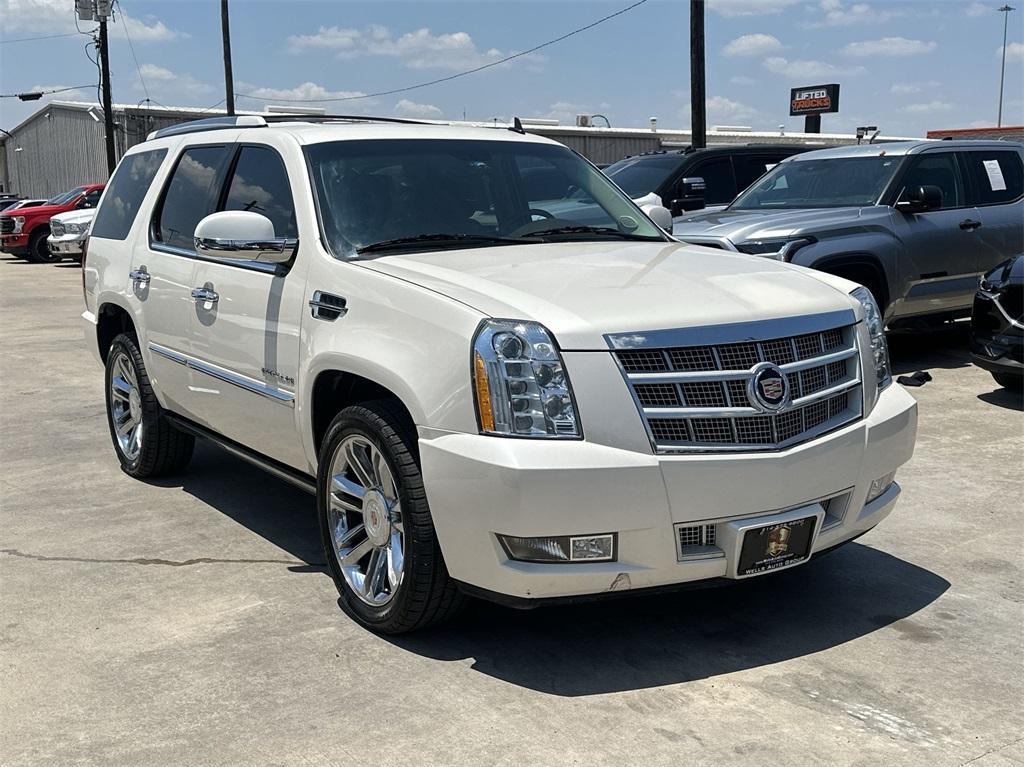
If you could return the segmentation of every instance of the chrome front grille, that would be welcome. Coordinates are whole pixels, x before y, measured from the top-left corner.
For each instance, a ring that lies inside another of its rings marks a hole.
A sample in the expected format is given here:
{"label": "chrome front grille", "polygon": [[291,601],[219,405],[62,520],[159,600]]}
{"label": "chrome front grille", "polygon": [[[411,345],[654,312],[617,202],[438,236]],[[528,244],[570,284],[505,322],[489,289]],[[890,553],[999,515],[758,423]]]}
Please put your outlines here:
{"label": "chrome front grille", "polygon": [[50,220],[50,224],[51,234],[56,237],[64,236],[65,232],[65,228],[63,224],[58,220],[54,218]]}
{"label": "chrome front grille", "polygon": [[[656,452],[777,450],[790,447],[862,417],[861,378],[853,314],[840,313],[819,318],[820,329],[793,335],[779,335],[787,326],[786,321],[771,321],[749,326],[721,326],[707,330],[716,343],[699,346],[684,341],[701,339],[701,329],[608,336],[618,363],[637,404]],[[790,403],[779,412],[771,412],[753,402],[747,392],[755,367],[768,361],[779,367],[789,383]],[[743,340],[716,342],[732,332]],[[686,345],[672,344],[677,332]],[[829,327],[827,321],[844,323]]]}

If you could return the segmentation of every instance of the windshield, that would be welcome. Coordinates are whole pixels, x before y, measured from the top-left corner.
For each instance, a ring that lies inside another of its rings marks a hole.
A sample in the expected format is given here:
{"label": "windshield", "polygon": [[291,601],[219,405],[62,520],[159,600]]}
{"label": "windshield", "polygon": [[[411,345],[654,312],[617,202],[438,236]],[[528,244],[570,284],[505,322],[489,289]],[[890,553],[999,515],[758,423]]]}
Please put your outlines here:
{"label": "windshield", "polygon": [[875,205],[900,163],[901,157],[872,156],[865,157],[806,159],[780,163],[733,202],[729,210],[753,210],[863,206]]}
{"label": "windshield", "polygon": [[381,139],[342,141],[312,145],[306,150],[325,238],[332,253],[339,258],[369,257],[399,250],[468,248],[574,240],[629,239],[662,241],[666,237],[605,176],[565,147],[522,141],[437,139]]}
{"label": "windshield", "polygon": [[682,156],[674,154],[652,156],[634,157],[618,161],[604,170],[605,174],[632,198],[638,198],[656,191],[675,171],[683,160]]}
{"label": "windshield", "polygon": [[62,205],[66,204],[80,195],[85,192],[85,187],[80,187],[57,195],[45,201],[47,205]]}

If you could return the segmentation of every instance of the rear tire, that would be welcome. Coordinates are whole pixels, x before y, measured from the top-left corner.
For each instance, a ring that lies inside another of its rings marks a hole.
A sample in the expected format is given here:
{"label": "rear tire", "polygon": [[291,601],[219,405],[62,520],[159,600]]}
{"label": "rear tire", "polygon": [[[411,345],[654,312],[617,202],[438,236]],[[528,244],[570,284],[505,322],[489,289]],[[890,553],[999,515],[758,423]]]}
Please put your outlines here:
{"label": "rear tire", "polygon": [[115,451],[124,472],[137,479],[153,478],[178,473],[188,465],[194,449],[194,437],[179,430],[167,419],[151,386],[135,336],[126,332],[115,337],[108,352],[106,366],[106,403],[109,428]]}
{"label": "rear tire", "polygon": [[1024,376],[993,372],[991,374],[996,383],[1001,387],[1018,392],[1024,390]]}
{"label": "rear tire", "polygon": [[49,230],[38,230],[32,234],[29,245],[28,254],[28,259],[35,262],[44,263],[55,263],[61,261],[63,256],[51,254],[49,248],[47,241]]}
{"label": "rear tire", "polygon": [[321,445],[317,483],[317,508],[328,567],[341,597],[339,603],[348,615],[371,630],[386,634],[401,634],[450,620],[466,601],[447,571],[432,522],[419,465],[415,429],[395,403],[380,399],[344,408],[333,420]]}

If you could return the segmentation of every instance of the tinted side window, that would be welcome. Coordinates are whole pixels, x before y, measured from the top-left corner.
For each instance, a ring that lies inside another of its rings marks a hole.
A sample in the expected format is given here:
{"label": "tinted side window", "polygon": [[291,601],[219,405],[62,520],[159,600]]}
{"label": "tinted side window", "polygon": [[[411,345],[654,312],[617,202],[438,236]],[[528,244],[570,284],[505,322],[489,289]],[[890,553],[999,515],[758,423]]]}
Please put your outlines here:
{"label": "tinted side window", "polygon": [[166,148],[130,155],[123,159],[117,168],[107,187],[107,195],[102,206],[97,212],[92,229],[92,237],[122,240],[126,238],[138,212],[141,203],[167,152]]}
{"label": "tinted side window", "polygon": [[293,200],[284,164],[276,152],[269,148],[248,146],[243,146],[239,153],[223,209],[230,211],[240,210],[259,213],[272,220],[276,237],[293,238],[297,237]]}
{"label": "tinted side window", "polygon": [[215,192],[218,188],[219,171],[227,155],[227,146],[197,147],[186,150],[180,158],[165,192],[155,230],[157,239],[169,245],[192,250],[195,227],[199,221],[215,209]]}
{"label": "tinted side window", "polygon": [[706,183],[705,200],[706,205],[724,204],[729,202],[736,196],[737,188],[733,173],[730,157],[722,157],[701,162],[685,173],[686,177],[702,177]]}
{"label": "tinted side window", "polygon": [[938,187],[942,192],[943,197],[941,209],[960,207],[965,203],[962,186],[954,154],[950,153],[923,154],[913,158],[901,182],[901,188],[898,199],[904,196],[908,188],[929,185]]}
{"label": "tinted side window", "polygon": [[80,205],[81,208],[95,208],[103,192],[103,189],[93,189],[85,194]]}
{"label": "tinted side window", "polygon": [[1024,168],[1018,153],[1011,151],[971,151],[963,154],[972,183],[972,204],[983,205],[1006,203],[1021,197],[1024,192]]}
{"label": "tinted side window", "polygon": [[756,155],[735,155],[733,161],[736,177],[737,190],[743,191],[781,160],[784,156]]}

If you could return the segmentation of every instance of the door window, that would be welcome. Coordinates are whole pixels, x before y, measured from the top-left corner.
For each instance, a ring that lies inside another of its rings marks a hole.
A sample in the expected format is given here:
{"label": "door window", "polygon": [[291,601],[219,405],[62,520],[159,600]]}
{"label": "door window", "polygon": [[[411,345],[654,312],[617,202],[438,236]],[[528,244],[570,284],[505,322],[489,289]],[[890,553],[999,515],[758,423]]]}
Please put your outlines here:
{"label": "door window", "polygon": [[156,239],[168,245],[193,250],[194,231],[199,221],[215,209],[215,192],[219,187],[218,178],[228,152],[227,146],[207,146],[188,149],[181,156],[164,194],[154,232]]}
{"label": "door window", "polygon": [[96,207],[103,192],[102,188],[91,190],[85,194],[78,206],[83,209],[94,208]]}
{"label": "door window", "polygon": [[268,147],[243,146],[240,150],[228,189],[223,209],[229,211],[251,211],[264,215],[272,221],[276,237],[297,238],[293,200],[285,167],[279,155]]}
{"label": "door window", "polygon": [[707,205],[727,204],[736,196],[737,189],[730,158],[724,157],[707,160],[699,163],[690,170],[684,172],[685,177],[700,177],[704,179],[706,186],[704,200]]}
{"label": "door window", "polygon": [[960,207],[965,203],[962,186],[954,154],[950,153],[930,153],[913,157],[902,180],[898,199],[902,198],[908,189],[928,185],[938,187],[942,192],[941,210]]}
{"label": "door window", "polygon": [[972,194],[972,205],[988,205],[1006,203],[1020,198],[1024,192],[1024,169],[1019,153],[1012,151],[970,151],[963,154],[971,182]]}
{"label": "door window", "polygon": [[739,155],[732,157],[735,170],[737,189],[744,190],[752,184],[780,161],[784,157],[780,156],[756,155]]}
{"label": "door window", "polygon": [[92,237],[122,240],[126,238],[138,212],[140,206],[167,152],[166,148],[138,153],[125,157],[119,165],[107,186],[107,196],[103,205],[97,212],[92,229]]}

